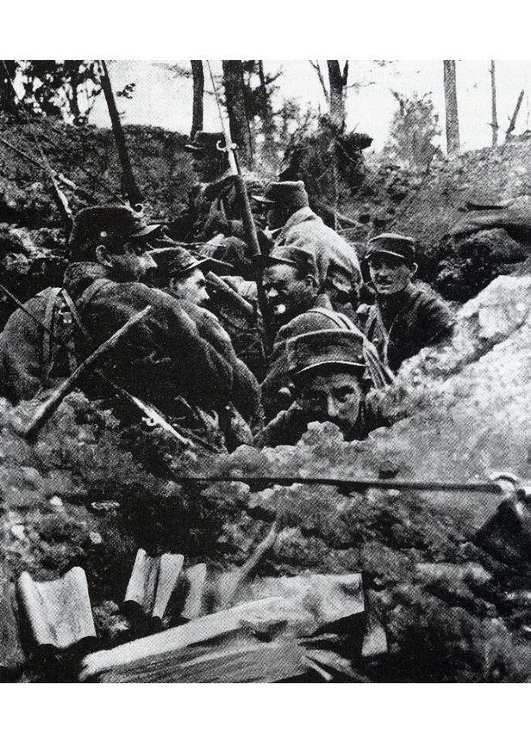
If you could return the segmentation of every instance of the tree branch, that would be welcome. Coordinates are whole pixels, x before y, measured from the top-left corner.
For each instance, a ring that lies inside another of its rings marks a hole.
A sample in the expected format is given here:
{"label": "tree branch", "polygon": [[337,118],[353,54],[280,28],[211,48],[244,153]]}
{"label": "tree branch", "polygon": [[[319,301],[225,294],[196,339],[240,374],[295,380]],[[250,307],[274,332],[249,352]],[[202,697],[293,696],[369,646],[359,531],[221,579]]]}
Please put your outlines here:
{"label": "tree branch", "polygon": [[321,86],[323,91],[326,103],[329,104],[329,93],[326,86],[322,71],[320,66],[319,61],[308,60],[316,72]]}

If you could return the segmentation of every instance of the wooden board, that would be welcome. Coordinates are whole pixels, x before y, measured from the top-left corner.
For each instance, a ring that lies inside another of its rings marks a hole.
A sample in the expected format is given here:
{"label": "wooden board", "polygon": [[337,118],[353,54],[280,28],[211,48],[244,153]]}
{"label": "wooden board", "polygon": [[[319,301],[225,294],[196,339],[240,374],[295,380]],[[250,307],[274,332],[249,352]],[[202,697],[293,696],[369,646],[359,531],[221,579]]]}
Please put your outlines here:
{"label": "wooden board", "polygon": [[255,627],[258,631],[266,626],[282,625],[286,635],[308,635],[312,630],[314,622],[312,617],[301,607],[288,600],[277,597],[256,601],[247,602],[233,608],[202,617],[166,631],[122,645],[108,651],[101,651],[88,655],[84,660],[80,679],[85,680],[97,680],[104,679],[104,674],[117,667],[121,668],[143,659],[155,659],[161,656],[168,658],[175,652],[195,644],[206,642],[237,631],[248,632]]}

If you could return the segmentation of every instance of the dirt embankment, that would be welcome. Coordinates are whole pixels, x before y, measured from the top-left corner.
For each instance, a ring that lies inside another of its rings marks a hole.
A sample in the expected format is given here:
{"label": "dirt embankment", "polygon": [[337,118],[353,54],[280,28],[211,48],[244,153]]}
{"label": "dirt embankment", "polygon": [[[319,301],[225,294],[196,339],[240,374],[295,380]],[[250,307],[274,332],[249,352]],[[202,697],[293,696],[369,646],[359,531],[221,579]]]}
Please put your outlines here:
{"label": "dirt embankment", "polygon": [[[313,425],[297,446],[258,450],[246,447],[216,461],[198,462],[190,453],[180,454],[156,431],[140,437],[122,434],[110,413],[100,413],[79,394],[72,394],[33,446],[26,443],[8,426],[13,417],[27,417],[35,404],[11,410],[4,407],[0,421],[3,457],[0,479],[2,502],[2,554],[13,577],[27,569],[38,579],[55,578],[77,563],[86,569],[97,629],[107,643],[123,638],[128,625],[118,613],[137,547],[142,546],[152,553],[170,550],[221,569],[244,563],[276,515],[283,525],[274,548],[260,569],[262,574],[293,574],[305,571],[338,573],[361,572],[388,633],[391,652],[384,673],[373,678],[405,680],[526,680],[531,676],[531,650],[522,628],[530,623],[527,608],[507,605],[506,590],[525,587],[530,565],[525,554],[509,562],[476,544],[476,532],[496,509],[500,499],[486,495],[371,491],[363,495],[340,488],[277,487],[252,492],[244,477],[259,474],[377,476],[383,472],[400,478],[478,480],[497,469],[529,475],[531,405],[528,396],[531,367],[531,277],[503,277],[462,308],[453,342],[439,352],[427,350],[405,365],[389,406],[402,414],[395,427],[377,431],[364,443],[345,443],[333,425]],[[210,471],[228,473],[234,482],[185,486],[164,476],[152,459],[155,454],[169,460],[175,472]]]}

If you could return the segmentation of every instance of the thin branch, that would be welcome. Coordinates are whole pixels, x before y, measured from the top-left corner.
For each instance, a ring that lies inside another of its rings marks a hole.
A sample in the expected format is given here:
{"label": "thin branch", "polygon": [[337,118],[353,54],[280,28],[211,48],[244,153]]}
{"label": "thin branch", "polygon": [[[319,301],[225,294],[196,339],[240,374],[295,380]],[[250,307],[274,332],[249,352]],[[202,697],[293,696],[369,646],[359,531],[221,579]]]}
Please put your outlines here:
{"label": "thin branch", "polygon": [[329,93],[327,88],[325,82],[322,71],[320,66],[319,61],[308,60],[316,72],[321,86],[323,91],[326,103],[329,105]]}

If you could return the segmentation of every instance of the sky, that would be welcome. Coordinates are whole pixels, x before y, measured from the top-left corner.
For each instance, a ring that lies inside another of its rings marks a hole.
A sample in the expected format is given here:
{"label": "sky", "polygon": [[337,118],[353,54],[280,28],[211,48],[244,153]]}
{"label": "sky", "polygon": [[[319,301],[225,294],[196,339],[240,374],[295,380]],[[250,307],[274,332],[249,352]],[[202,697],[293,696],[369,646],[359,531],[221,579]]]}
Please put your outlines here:
{"label": "sky", "polygon": [[[375,61],[351,61],[350,66],[350,81],[363,84],[349,91],[347,102],[347,126],[373,136],[372,150],[377,152],[382,149],[388,137],[390,122],[397,105],[391,89],[407,96],[430,94],[438,114],[442,133],[440,141],[444,148],[444,115],[443,66],[441,60],[396,60],[379,67]],[[132,100],[120,98],[118,102],[124,123],[150,124],[185,133],[189,132],[191,123],[192,79],[177,77],[169,67],[175,64],[189,68],[189,61],[145,61],[117,60],[109,62],[109,71],[115,92],[131,82],[136,84]],[[489,60],[457,60],[457,87],[462,151],[491,145],[491,105]],[[521,132],[529,127],[529,95],[531,79],[531,61],[497,60],[497,102],[501,141],[520,92],[523,88],[525,93],[515,133]],[[326,111],[325,100],[315,72],[307,60],[270,61],[264,60],[265,72],[282,69],[283,73],[278,82],[283,96],[297,99],[303,105],[309,103]],[[205,129],[220,129],[215,105],[211,97],[205,97]],[[104,100],[100,97],[91,115],[91,121],[100,126],[109,126],[109,121]],[[214,73],[221,71],[220,62],[212,61]]]}

